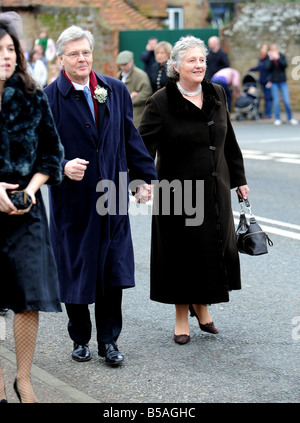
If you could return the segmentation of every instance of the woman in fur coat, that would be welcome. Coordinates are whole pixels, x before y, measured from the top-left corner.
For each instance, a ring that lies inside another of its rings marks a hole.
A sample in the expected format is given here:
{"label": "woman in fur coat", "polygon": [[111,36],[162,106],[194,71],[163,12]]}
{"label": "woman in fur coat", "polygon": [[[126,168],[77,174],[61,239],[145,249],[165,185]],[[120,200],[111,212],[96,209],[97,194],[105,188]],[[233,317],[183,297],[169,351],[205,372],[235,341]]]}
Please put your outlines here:
{"label": "woman in fur coat", "polygon": [[176,315],[174,341],[181,344],[187,343],[190,339],[188,319],[188,310],[197,317],[201,329],[214,334],[218,332],[213,323],[207,305],[229,301],[229,291],[241,288],[238,251],[235,242],[235,233],[231,205],[230,188],[238,188],[239,196],[246,198],[249,191],[246,181],[242,155],[231,125],[224,89],[219,85],[210,83],[204,79],[206,68],[206,49],[204,43],[196,37],[188,36],[179,40],[173,48],[168,65],[168,74],[172,80],[163,88],[148,99],[139,128],[145,144],[153,158],[157,155],[157,170],[159,181],[154,188],[151,257],[151,300],[175,305]]}
{"label": "woman in fur coat", "polygon": [[[26,71],[27,65],[15,30],[11,22],[2,17],[0,21],[0,188],[0,266],[2,276],[0,286],[0,308],[8,308],[14,311],[14,329],[17,363],[17,372],[14,384],[14,388],[20,402],[27,403],[37,402],[30,380],[31,368],[38,326],[38,311],[61,312],[57,273],[49,238],[47,217],[40,189],[44,183],[55,184],[61,181],[61,164],[63,157],[63,148],[59,139],[45,94],[37,88],[35,83]],[[0,367],[0,402],[7,402],[4,386],[3,374]],[[12,193],[20,197],[17,202]],[[19,195],[16,191],[22,191]],[[24,202],[24,208],[20,202]]]}

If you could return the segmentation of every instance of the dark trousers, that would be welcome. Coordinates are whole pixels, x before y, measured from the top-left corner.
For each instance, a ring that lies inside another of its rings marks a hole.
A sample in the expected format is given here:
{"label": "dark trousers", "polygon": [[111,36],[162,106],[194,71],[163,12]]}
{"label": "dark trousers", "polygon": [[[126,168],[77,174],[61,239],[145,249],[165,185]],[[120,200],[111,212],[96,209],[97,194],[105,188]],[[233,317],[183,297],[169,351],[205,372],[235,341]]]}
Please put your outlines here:
{"label": "dark trousers", "polygon": [[[112,288],[107,291],[105,295],[97,294],[95,304],[95,320],[97,332],[97,339],[98,345],[102,343],[109,344],[118,340],[122,327],[122,288]],[[65,303],[66,309],[69,318],[68,331],[71,339],[76,343],[82,345],[88,343],[91,337],[92,330],[92,326],[89,309],[87,304],[75,304]]]}

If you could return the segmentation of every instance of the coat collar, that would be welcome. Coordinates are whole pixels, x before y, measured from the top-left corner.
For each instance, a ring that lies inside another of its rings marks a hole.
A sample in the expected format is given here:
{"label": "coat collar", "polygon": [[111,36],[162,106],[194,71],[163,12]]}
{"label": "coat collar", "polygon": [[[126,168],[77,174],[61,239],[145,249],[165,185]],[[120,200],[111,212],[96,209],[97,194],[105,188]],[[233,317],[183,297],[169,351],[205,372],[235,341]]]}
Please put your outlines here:
{"label": "coat collar", "polygon": [[175,82],[171,80],[167,83],[166,88],[170,111],[174,113],[195,113],[202,112],[209,117],[210,117],[215,110],[221,106],[221,102],[213,84],[204,79],[202,82],[204,100],[202,109],[200,110],[194,106],[191,102],[187,101],[181,94],[178,89]]}
{"label": "coat collar", "polygon": [[[73,86],[68,79],[64,76],[63,71],[61,71],[60,74],[57,79],[57,85],[59,90],[64,97],[66,97],[73,88]],[[105,77],[105,76],[99,74],[95,72],[96,77],[99,82],[99,85],[104,87],[111,91],[113,90]]]}

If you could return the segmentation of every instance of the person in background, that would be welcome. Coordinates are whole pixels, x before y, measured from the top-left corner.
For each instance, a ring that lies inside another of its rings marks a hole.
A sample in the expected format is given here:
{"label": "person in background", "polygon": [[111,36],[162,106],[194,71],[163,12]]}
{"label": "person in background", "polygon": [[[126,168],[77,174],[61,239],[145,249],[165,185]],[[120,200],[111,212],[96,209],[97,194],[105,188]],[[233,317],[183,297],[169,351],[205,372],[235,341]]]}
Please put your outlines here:
{"label": "person in background", "polygon": [[221,85],[224,89],[226,94],[227,99],[227,103],[229,112],[231,111],[232,96],[238,97],[240,93],[240,73],[236,69],[232,68],[223,68],[214,74],[211,79],[211,82]]}
{"label": "person in background", "polygon": [[[23,52],[24,56],[26,60],[27,61],[28,61],[29,53],[28,46],[28,42],[24,40],[20,40],[20,42]],[[1,14],[0,17],[1,19]]]}
{"label": "person in background", "polygon": [[47,30],[43,29],[42,29],[39,34],[39,38],[35,40],[35,45],[40,44],[43,48],[43,54],[44,54],[46,58],[48,63],[52,62],[52,61],[56,56],[56,52],[55,43],[48,35]]}
{"label": "person in background", "polygon": [[289,92],[287,81],[286,73],[285,71],[288,65],[285,56],[279,52],[278,46],[274,44],[270,46],[270,49],[268,53],[268,58],[266,62],[266,68],[270,73],[271,90],[273,101],[275,116],[274,124],[278,126],[282,123],[280,116],[281,111],[280,108],[280,93],[282,98],[282,99],[286,113],[288,122],[293,125],[297,125],[298,121],[292,117],[292,109],[291,111]]}
{"label": "person in background", "polygon": [[141,54],[140,59],[144,64],[144,70],[147,74],[150,79],[152,65],[156,62],[155,57],[154,51],[156,46],[159,40],[155,37],[150,37],[152,38],[149,38],[146,46],[146,50]]}
{"label": "person in background", "polygon": [[58,62],[50,64],[48,71],[48,85],[54,81],[55,81],[58,76],[59,76],[61,69],[61,68]]}
{"label": "person in background", "polygon": [[28,68],[33,78],[41,89],[47,86],[48,77],[48,73],[47,69],[41,60],[38,59],[37,54],[35,50],[31,50],[29,53],[28,62]]}
{"label": "person in background", "polygon": [[[235,238],[235,229],[231,206],[231,198],[230,189],[237,188],[240,196],[246,198],[249,192],[246,180],[242,154],[236,139],[226,104],[226,96],[223,88],[219,85],[208,82],[204,77],[206,69],[206,49],[203,41],[193,36],[182,37],[175,45],[168,62],[168,75],[170,79],[166,86],[149,97],[138,129],[149,152],[153,158],[157,157],[158,182],[154,187],[151,250],[150,298],[154,301],[175,305],[175,318],[174,341],[179,344],[185,344],[190,341],[188,311],[197,318],[201,330],[213,334],[218,333],[210,314],[207,305],[229,301],[229,291],[241,289],[240,264]],[[201,195],[201,185],[203,181],[203,190]],[[192,211],[189,205],[195,207]]]}
{"label": "person in background", "polygon": [[209,51],[207,57],[207,63],[206,78],[211,79],[212,76],[221,69],[230,67],[229,59],[227,54],[221,47],[220,43],[220,39],[216,36],[209,37],[208,43]]}
{"label": "person in background", "polygon": [[265,111],[262,117],[264,119],[268,119],[272,118],[272,103],[271,84],[269,79],[270,77],[270,72],[266,68],[266,63],[268,59],[268,55],[269,47],[267,43],[262,43],[260,50],[260,55],[259,60],[257,66],[249,68],[249,72],[259,72],[259,81],[264,97],[264,101]]}
{"label": "person in background", "polygon": [[146,202],[151,196],[150,183],[157,178],[154,162],[148,153],[137,129],[133,124],[133,106],[131,97],[124,83],[115,78],[98,74],[92,70],[94,39],[92,33],[77,26],[71,26],[62,32],[56,44],[58,58],[62,69],[57,79],[45,89],[65,151],[63,166],[64,179],[60,186],[50,188],[50,233],[58,268],[62,303],[66,304],[66,310],[69,318],[68,331],[73,343],[72,359],[83,362],[91,359],[91,353],[88,345],[92,332],[89,305],[95,303],[95,318],[97,333],[98,354],[110,365],[118,367],[124,360],[124,356],[118,349],[117,341],[122,329],[122,290],[135,286],[133,249],[128,211],[129,194],[128,189],[129,182],[138,202]]}
{"label": "person in background", "polygon": [[145,105],[147,98],[152,94],[152,90],[149,78],[146,72],[138,68],[134,64],[134,57],[131,51],[126,50],[119,53],[117,57],[116,62],[119,66],[120,70],[116,77],[121,80],[125,83],[125,84],[130,94],[133,104],[133,121],[135,126],[137,127],[140,121]]}
{"label": "person in background", "polygon": [[[44,184],[59,184],[62,179],[61,165],[63,157],[63,150],[45,94],[38,89],[35,82],[27,71],[27,65],[21,45],[13,24],[10,20],[0,17],[0,186],[0,261],[1,273],[0,308],[12,310],[14,314],[14,334],[16,354],[17,371],[13,387],[20,402],[25,403],[38,402],[31,383],[31,368],[36,342],[40,311],[51,312],[61,312],[61,307],[59,293],[58,276],[49,237],[48,220],[40,188]],[[0,403],[7,402],[4,384],[3,372],[0,367]],[[24,208],[13,200],[12,194],[23,196]],[[18,195],[15,191],[22,191]],[[28,202],[31,197],[32,203]]]}
{"label": "person in background", "polygon": [[45,56],[44,54],[42,45],[38,44],[36,44],[33,49],[36,53],[37,54],[37,58],[42,61],[46,68],[48,69],[49,65],[48,61]]}
{"label": "person in background", "polygon": [[155,92],[166,85],[168,78],[166,71],[166,64],[172,50],[172,46],[169,42],[161,41],[156,46],[154,51],[155,55],[155,63],[151,66],[150,80],[153,92]]}

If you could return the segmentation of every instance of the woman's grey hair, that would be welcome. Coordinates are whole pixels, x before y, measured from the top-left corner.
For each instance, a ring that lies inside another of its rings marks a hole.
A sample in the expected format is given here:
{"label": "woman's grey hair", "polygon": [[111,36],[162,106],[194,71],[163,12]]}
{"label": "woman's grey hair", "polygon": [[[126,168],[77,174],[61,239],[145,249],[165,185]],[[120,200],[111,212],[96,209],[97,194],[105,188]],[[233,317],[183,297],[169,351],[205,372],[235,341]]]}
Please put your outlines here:
{"label": "woman's grey hair", "polygon": [[167,63],[167,74],[171,79],[179,80],[179,75],[174,68],[174,64],[177,68],[181,68],[182,59],[186,52],[190,49],[195,47],[199,47],[203,52],[205,58],[207,54],[207,49],[204,42],[200,39],[190,35],[189,36],[181,37],[175,44],[171,53],[170,58]]}
{"label": "woman's grey hair", "polygon": [[72,25],[61,33],[56,43],[56,52],[57,56],[61,56],[64,54],[66,42],[67,43],[71,41],[74,41],[85,38],[89,41],[91,50],[93,51],[94,47],[94,38],[91,32],[87,30],[85,30],[80,27],[73,25]]}

